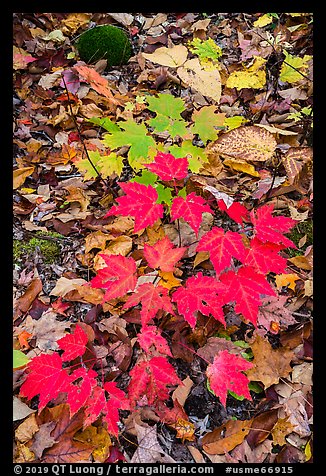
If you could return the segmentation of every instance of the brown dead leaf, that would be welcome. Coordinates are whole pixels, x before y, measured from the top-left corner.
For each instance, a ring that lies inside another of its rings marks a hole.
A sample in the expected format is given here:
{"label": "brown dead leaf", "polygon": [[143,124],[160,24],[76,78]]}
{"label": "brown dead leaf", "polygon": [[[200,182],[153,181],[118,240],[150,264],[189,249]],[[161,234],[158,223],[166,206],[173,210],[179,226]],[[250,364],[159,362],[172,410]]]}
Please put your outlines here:
{"label": "brown dead leaf", "polygon": [[236,345],[231,341],[224,338],[216,337],[209,337],[206,344],[197,350],[198,355],[204,358],[209,362],[213,363],[215,357],[219,351],[226,350],[230,353],[240,355],[243,349]]}
{"label": "brown dead leaf", "polygon": [[33,442],[30,448],[38,459],[41,458],[44,450],[53,446],[57,441],[50,435],[56,424],[55,422],[49,422],[40,425],[39,430],[36,434],[34,438]]}
{"label": "brown dead leaf", "polygon": [[254,366],[245,373],[250,381],[259,381],[263,383],[265,389],[270,387],[272,385],[278,383],[281,377],[287,377],[292,370],[290,363],[294,357],[294,353],[287,348],[283,348],[273,349],[268,340],[256,334],[256,338],[254,342],[250,344],[254,357],[252,362]]}
{"label": "brown dead leaf", "polygon": [[47,352],[50,350],[58,350],[57,340],[66,335],[66,329],[70,327],[70,323],[65,321],[59,321],[56,319],[57,313],[50,310],[49,311],[43,312],[42,316],[37,320],[30,317],[32,316],[28,316],[21,327],[33,335],[36,339],[36,346],[42,351]]}
{"label": "brown dead leaf", "polygon": [[29,285],[27,289],[23,295],[17,300],[14,306],[14,321],[23,314],[27,312],[34,300],[37,296],[42,290],[42,281],[38,278],[34,278]]}
{"label": "brown dead leaf", "polygon": [[71,417],[68,404],[61,404],[51,408],[46,407],[37,418],[38,425],[55,421],[56,425],[52,431],[52,436],[57,442],[50,448],[45,450],[42,457],[42,462],[49,463],[72,463],[89,462],[89,458],[94,448],[92,444],[74,441],[73,438],[77,431],[83,427],[84,417],[84,411],[79,411]]}
{"label": "brown dead leaf", "polygon": [[216,152],[224,156],[244,161],[253,162],[264,162],[273,156],[277,143],[273,135],[266,130],[255,126],[241,126],[224,134],[208,148],[212,153]]}
{"label": "brown dead leaf", "polygon": [[105,294],[102,289],[94,288],[90,286],[85,284],[86,285],[75,285],[74,289],[65,294],[65,299],[72,301],[82,302],[89,303],[97,305],[98,304],[102,304],[104,295]]}
{"label": "brown dead leaf", "polygon": [[177,73],[181,80],[188,86],[202,94],[203,96],[208,97],[219,103],[221,96],[221,79],[219,70],[215,69],[205,70],[198,58],[194,58],[185,62],[182,66],[177,69]]}
{"label": "brown dead leaf", "polygon": [[65,201],[70,202],[77,202],[79,203],[81,207],[81,211],[84,212],[86,211],[90,201],[88,197],[84,191],[80,188],[79,188],[72,186],[67,186],[66,189],[70,193],[65,197]]}
{"label": "brown dead leaf", "polygon": [[283,164],[286,171],[287,177],[290,185],[297,183],[300,179],[303,174],[308,171],[307,164],[311,164],[313,156],[312,148],[308,147],[290,147],[282,159]]}
{"label": "brown dead leaf", "polygon": [[252,449],[260,444],[269,436],[271,431],[276,423],[278,419],[278,409],[275,408],[269,411],[266,411],[255,417],[253,420],[250,431],[246,439],[249,445]]}
{"label": "brown dead leaf", "polygon": [[172,399],[174,400],[178,400],[179,404],[184,407],[185,402],[194,383],[190,378],[191,377],[187,376],[186,379],[182,380],[182,385],[178,385],[178,387],[173,391],[172,395]]}
{"label": "brown dead leaf", "polygon": [[294,428],[292,424],[288,421],[288,418],[280,418],[276,423],[271,432],[273,439],[273,444],[282,446],[286,444],[286,442],[285,437],[291,433],[293,432]]}
{"label": "brown dead leaf", "polygon": [[24,443],[25,443],[32,439],[34,435],[39,429],[39,427],[36,421],[36,418],[34,413],[33,413],[21,423],[18,427],[15,432],[15,437],[19,442]]}
{"label": "brown dead leaf", "polygon": [[135,422],[135,428],[137,433],[138,447],[132,457],[130,461],[132,463],[155,463],[159,462],[166,463],[172,463],[177,462],[167,454],[159,444],[157,438],[157,434],[156,425],[150,426],[142,422],[142,425],[140,425]]}
{"label": "brown dead leaf", "polygon": [[224,454],[230,451],[234,448],[241,443],[248,434],[251,426],[252,420],[230,420],[225,423],[211,432],[206,434],[202,439],[203,449],[206,453],[211,454]]}
{"label": "brown dead leaf", "polygon": [[302,255],[297,255],[299,256],[295,256],[292,258],[288,258],[288,261],[295,265],[297,267],[304,270],[311,271],[312,269],[312,265],[310,261],[306,256]]}
{"label": "brown dead leaf", "polygon": [[97,249],[104,250],[107,241],[114,238],[114,236],[110,234],[104,233],[101,231],[97,231],[87,235],[85,239],[85,253],[89,253],[92,249],[96,248]]}
{"label": "brown dead leaf", "polygon": [[85,26],[89,23],[91,16],[90,14],[82,13],[70,13],[66,18],[61,21],[62,25],[61,29],[63,33],[74,33],[81,27]]}
{"label": "brown dead leaf", "polygon": [[13,171],[13,189],[16,189],[20,187],[25,182],[26,178],[32,174],[34,172],[35,168],[34,166],[30,167],[25,167],[17,169]]}

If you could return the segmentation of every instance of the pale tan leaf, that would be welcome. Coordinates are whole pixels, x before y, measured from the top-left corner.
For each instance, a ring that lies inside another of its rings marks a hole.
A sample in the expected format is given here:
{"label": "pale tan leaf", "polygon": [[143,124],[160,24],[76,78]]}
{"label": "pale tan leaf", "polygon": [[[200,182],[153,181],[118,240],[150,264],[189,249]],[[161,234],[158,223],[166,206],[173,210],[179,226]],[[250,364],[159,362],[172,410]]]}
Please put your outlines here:
{"label": "pale tan leaf", "polygon": [[200,62],[198,58],[194,58],[185,62],[183,66],[177,69],[177,73],[181,80],[186,84],[203,95],[212,99],[219,103],[221,96],[221,79],[220,74],[218,69],[212,69],[208,71],[204,69]]}
{"label": "pale tan leaf", "polygon": [[181,45],[176,45],[171,48],[163,47],[158,48],[152,53],[142,53],[142,56],[146,59],[163,66],[174,67],[178,67],[182,65],[186,60],[188,54],[188,50],[185,46],[180,44]]}

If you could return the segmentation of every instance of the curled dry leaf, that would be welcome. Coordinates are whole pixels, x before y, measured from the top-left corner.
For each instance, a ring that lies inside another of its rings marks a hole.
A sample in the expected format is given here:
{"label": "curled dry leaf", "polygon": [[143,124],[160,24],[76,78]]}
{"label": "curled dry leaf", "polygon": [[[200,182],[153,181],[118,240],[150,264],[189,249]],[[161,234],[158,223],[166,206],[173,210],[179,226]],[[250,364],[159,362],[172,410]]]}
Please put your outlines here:
{"label": "curled dry leaf", "polygon": [[219,153],[223,156],[230,157],[234,159],[239,159],[243,161],[254,162],[265,162],[273,156],[277,144],[274,135],[264,129],[255,126],[242,126],[224,134],[210,146],[210,151]]}

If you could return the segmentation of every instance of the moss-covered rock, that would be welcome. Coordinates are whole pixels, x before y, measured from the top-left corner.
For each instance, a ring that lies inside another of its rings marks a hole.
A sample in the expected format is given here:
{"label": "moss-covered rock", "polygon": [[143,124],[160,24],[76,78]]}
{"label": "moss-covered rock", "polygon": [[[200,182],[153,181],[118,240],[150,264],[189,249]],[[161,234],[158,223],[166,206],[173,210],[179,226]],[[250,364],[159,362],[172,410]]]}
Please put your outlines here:
{"label": "moss-covered rock", "polygon": [[51,264],[55,262],[60,255],[60,247],[56,241],[45,239],[39,238],[42,236],[47,236],[55,238],[62,238],[61,234],[54,232],[36,232],[37,237],[34,237],[27,241],[19,240],[13,240],[13,257],[14,263],[19,263],[23,259],[35,252],[37,247],[38,247],[44,259],[44,263]]}
{"label": "moss-covered rock", "polygon": [[87,63],[93,63],[98,61],[101,59],[107,59],[107,67],[114,66],[118,66],[126,63],[132,54],[132,49],[130,41],[126,33],[119,28],[111,25],[101,25],[85,31],[78,39],[75,45],[78,51],[81,60],[85,61]]}

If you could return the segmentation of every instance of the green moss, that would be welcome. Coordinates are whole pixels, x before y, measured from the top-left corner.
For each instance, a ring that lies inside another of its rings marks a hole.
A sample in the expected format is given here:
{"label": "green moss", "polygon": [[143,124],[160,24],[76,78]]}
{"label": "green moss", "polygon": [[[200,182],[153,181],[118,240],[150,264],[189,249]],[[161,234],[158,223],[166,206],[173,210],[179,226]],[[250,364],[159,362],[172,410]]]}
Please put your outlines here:
{"label": "green moss", "polygon": [[[50,264],[56,261],[60,254],[60,247],[56,241],[49,240],[36,237],[34,237],[27,241],[17,240],[13,240],[13,257],[14,263],[18,263],[25,257],[35,252],[37,247],[38,247],[43,257],[45,263]],[[41,232],[36,233],[37,236],[47,236],[57,238],[62,238],[61,234],[54,232]]]}
{"label": "green moss", "polygon": [[75,45],[78,51],[81,60],[85,61],[87,63],[93,63],[98,61],[101,59],[107,59],[107,67],[114,66],[118,66],[126,63],[132,54],[132,49],[130,41],[126,33],[119,28],[111,25],[101,25],[86,31],[79,37]]}
{"label": "green moss", "polygon": [[285,235],[294,242],[298,246],[300,240],[303,236],[307,236],[305,244],[300,248],[296,249],[288,248],[285,250],[289,256],[289,257],[293,257],[298,255],[302,255],[307,247],[313,244],[313,224],[312,220],[306,220],[295,225],[295,226],[290,233]]}

